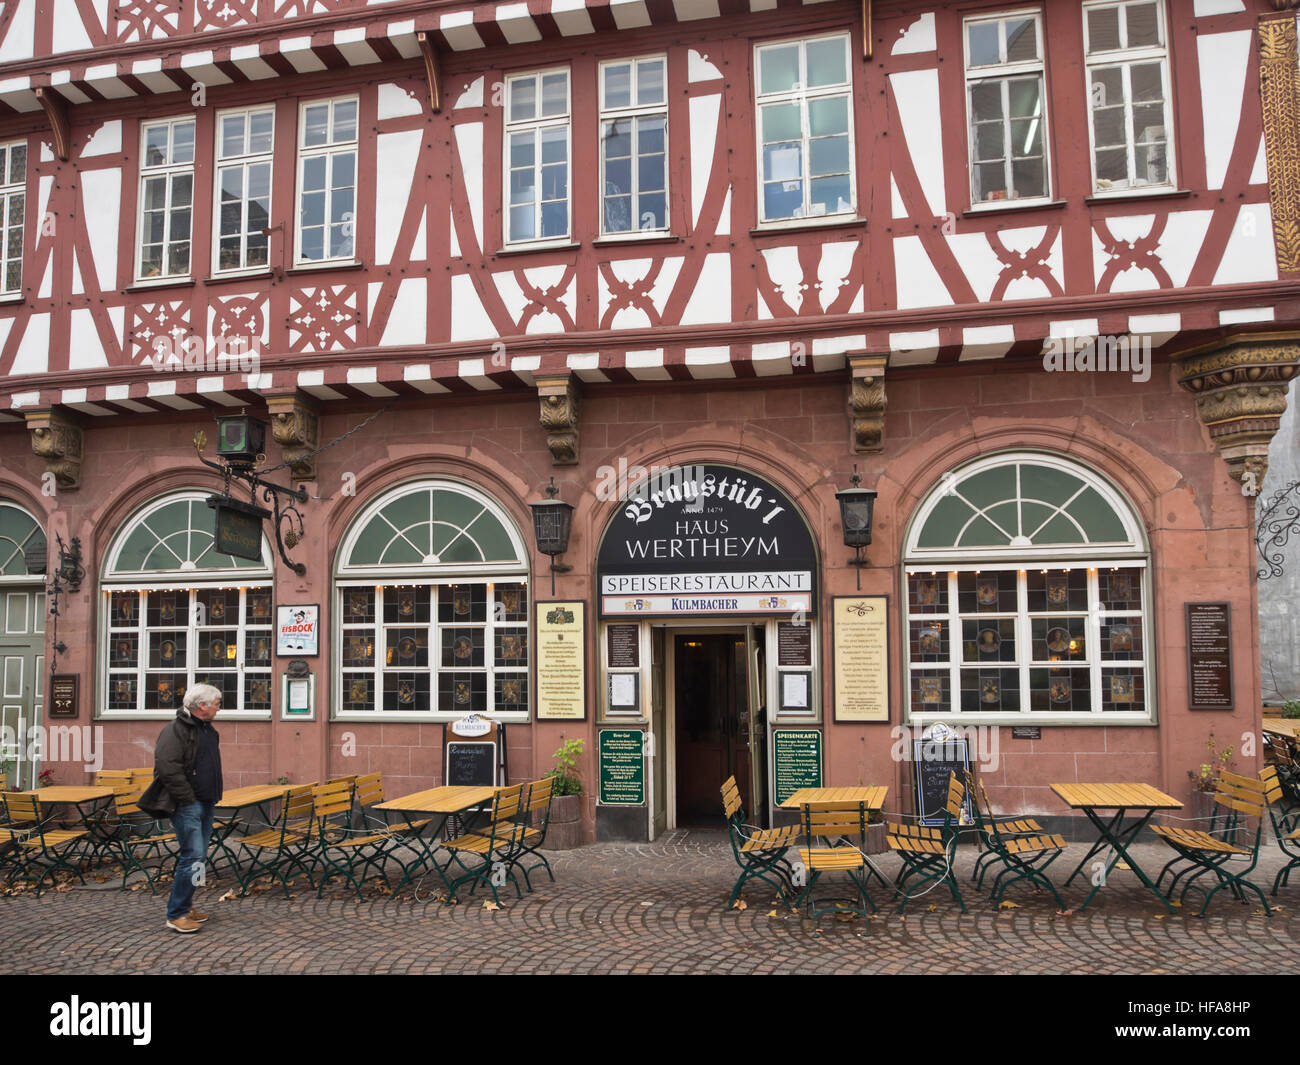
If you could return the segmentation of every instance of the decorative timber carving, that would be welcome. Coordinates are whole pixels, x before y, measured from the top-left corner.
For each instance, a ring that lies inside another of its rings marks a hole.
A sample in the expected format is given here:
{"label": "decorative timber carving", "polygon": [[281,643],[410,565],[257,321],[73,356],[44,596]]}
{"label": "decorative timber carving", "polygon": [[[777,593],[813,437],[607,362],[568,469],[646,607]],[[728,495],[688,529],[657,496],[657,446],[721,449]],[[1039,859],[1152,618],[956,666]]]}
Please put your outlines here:
{"label": "decorative timber carving", "polygon": [[1271,205],[1278,267],[1282,271],[1300,271],[1300,68],[1297,64],[1297,29],[1295,17],[1265,19],[1259,23],[1260,41],[1260,88]]}
{"label": "decorative timber carving", "polygon": [[290,465],[292,481],[315,480],[315,456],[304,457],[317,448],[318,402],[302,391],[290,394],[266,397],[274,438],[282,447],[285,461]]}
{"label": "decorative timber carving", "polygon": [[82,430],[80,422],[72,415],[62,410],[51,408],[26,412],[26,423],[32,437],[32,450],[35,455],[45,460],[46,472],[53,475],[59,490],[70,491],[79,488],[82,457]]}
{"label": "decorative timber carving", "polygon": [[576,465],[578,461],[579,410],[578,395],[575,378],[568,374],[550,376],[534,375],[540,401],[540,424],[547,434],[547,444],[552,453],[554,466]]}
{"label": "decorative timber carving", "polygon": [[1230,336],[1210,347],[1198,348],[1172,357],[1179,367],[1179,384],[1196,397],[1198,411],[1214,443],[1248,496],[1257,494],[1267,468],[1268,446],[1286,409],[1289,383],[1300,371],[1300,332]]}
{"label": "decorative timber carving", "polygon": [[851,413],[854,452],[859,453],[883,452],[884,417],[886,402],[884,381],[887,359],[885,355],[849,356],[851,379],[849,406]]}

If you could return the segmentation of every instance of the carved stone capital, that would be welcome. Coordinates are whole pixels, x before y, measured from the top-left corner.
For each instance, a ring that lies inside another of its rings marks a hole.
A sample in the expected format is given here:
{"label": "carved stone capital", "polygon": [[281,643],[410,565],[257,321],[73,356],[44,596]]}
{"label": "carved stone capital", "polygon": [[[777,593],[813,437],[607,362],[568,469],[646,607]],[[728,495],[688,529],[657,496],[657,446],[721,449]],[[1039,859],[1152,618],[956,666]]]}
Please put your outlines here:
{"label": "carved stone capital", "polygon": [[547,444],[553,455],[553,464],[559,466],[576,465],[578,461],[579,409],[579,398],[576,381],[571,374],[547,375],[534,375],[540,402],[540,424],[547,435]]}
{"label": "carved stone capital", "polygon": [[285,462],[289,462],[293,481],[315,480],[315,457],[304,457],[317,448],[318,402],[312,397],[299,391],[288,395],[268,396],[267,401],[273,435],[282,448]]}
{"label": "carved stone capital", "polygon": [[887,360],[886,355],[862,355],[848,357],[851,374],[849,405],[851,414],[854,452],[859,453],[874,453],[883,451],[884,416],[886,404],[885,386],[884,382]]}
{"label": "carved stone capital", "polygon": [[1180,385],[1195,396],[1198,414],[1234,477],[1255,495],[1267,469],[1267,450],[1286,409],[1289,382],[1300,372],[1300,334],[1249,334],[1230,337],[1214,345],[1171,356],[1178,366]]}
{"label": "carved stone capital", "polygon": [[82,457],[82,431],[80,422],[72,415],[62,410],[52,408],[26,412],[26,422],[32,438],[32,448],[35,455],[45,460],[46,472],[54,475],[58,489],[69,491],[79,488]]}

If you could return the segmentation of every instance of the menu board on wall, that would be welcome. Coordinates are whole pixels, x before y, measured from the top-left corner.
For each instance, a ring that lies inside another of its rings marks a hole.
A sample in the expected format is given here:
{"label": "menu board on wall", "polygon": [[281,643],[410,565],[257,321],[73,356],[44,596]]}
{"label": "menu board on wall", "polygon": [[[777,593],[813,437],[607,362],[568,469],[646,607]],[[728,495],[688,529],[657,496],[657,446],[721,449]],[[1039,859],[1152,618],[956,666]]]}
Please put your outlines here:
{"label": "menu board on wall", "polygon": [[1232,686],[1230,605],[1226,602],[1186,603],[1186,634],[1189,708],[1193,710],[1233,710],[1234,706]]}
{"label": "menu board on wall", "polygon": [[535,606],[537,627],[536,683],[538,720],[581,720],[585,718],[584,652],[584,604],[580,602],[537,602]]}
{"label": "menu board on wall", "polygon": [[639,806],[645,804],[644,755],[644,733],[637,729],[620,730],[602,729],[599,733],[599,752],[600,782],[598,799],[599,805]]}
{"label": "menu board on wall", "polygon": [[639,668],[639,626],[635,624],[612,624],[607,627],[607,665],[609,669]]}
{"label": "menu board on wall", "polygon": [[778,666],[785,667],[811,666],[811,626],[806,623],[802,624],[779,622],[777,628]]}
{"label": "menu board on wall", "polygon": [[841,722],[886,722],[890,719],[888,661],[888,596],[847,596],[832,598],[834,719]]}
{"label": "menu board on wall", "polygon": [[777,729],[773,731],[774,802],[779,805],[801,788],[822,786],[822,733],[816,729]]}

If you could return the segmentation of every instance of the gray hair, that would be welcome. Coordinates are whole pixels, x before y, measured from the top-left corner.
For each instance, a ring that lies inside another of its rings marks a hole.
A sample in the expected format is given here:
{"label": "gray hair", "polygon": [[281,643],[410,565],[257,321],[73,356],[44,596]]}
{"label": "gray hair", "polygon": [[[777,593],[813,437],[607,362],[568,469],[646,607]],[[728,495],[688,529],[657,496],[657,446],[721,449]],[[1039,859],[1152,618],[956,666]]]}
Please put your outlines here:
{"label": "gray hair", "polygon": [[209,684],[201,683],[189,688],[184,696],[183,705],[187,711],[193,710],[197,705],[210,703],[221,698],[223,693],[217,688]]}

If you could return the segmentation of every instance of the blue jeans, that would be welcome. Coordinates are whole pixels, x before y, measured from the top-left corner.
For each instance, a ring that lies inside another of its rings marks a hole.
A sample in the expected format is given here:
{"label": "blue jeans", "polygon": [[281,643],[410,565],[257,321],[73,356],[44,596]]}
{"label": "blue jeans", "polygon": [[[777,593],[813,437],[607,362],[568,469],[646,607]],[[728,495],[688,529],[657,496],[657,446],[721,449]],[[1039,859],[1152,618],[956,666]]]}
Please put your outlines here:
{"label": "blue jeans", "polygon": [[190,912],[195,889],[202,880],[205,872],[207,852],[213,828],[214,804],[195,801],[178,807],[172,816],[172,823],[180,848],[176,869],[167,909],[167,920],[174,920]]}

